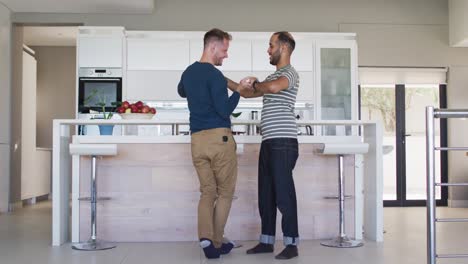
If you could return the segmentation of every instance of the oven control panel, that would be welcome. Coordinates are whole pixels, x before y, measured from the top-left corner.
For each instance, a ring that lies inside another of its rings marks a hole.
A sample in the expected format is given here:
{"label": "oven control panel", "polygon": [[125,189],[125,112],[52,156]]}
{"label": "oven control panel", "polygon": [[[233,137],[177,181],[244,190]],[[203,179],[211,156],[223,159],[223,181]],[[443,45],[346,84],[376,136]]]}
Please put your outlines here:
{"label": "oven control panel", "polygon": [[122,76],[122,69],[120,68],[80,68],[79,71],[79,77],[88,77],[109,78],[117,78],[115,77],[121,78]]}

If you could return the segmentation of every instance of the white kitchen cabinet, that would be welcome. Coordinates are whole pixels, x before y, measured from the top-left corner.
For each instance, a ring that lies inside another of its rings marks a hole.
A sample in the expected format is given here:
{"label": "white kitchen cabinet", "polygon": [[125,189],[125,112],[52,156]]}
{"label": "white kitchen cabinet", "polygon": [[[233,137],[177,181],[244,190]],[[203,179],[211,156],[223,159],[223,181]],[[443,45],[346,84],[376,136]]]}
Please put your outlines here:
{"label": "white kitchen cabinet", "polygon": [[[315,53],[317,58],[316,63],[316,92],[316,109],[317,119],[326,120],[356,120],[358,113],[358,87],[357,76],[358,72],[357,59],[357,47],[355,41],[341,40],[321,40],[316,43]],[[334,135],[339,132],[333,130],[336,128],[325,127],[321,132],[325,135]],[[351,134],[351,128],[347,126],[345,134]]]}
{"label": "white kitchen cabinet", "polygon": [[127,70],[184,70],[189,64],[189,47],[190,43],[189,40],[181,39],[157,39],[135,38],[129,38],[127,41]]}
{"label": "white kitchen cabinet", "polygon": [[122,68],[123,62],[123,38],[118,36],[79,36],[78,41],[78,64],[80,68],[87,67],[94,68],[98,67],[107,68]]}
{"label": "white kitchen cabinet", "polygon": [[[222,66],[217,66],[218,69],[222,71],[252,71],[252,47],[251,40],[239,39],[241,40],[234,40],[230,42],[228,53],[228,58],[224,59]],[[191,64],[196,61],[199,61],[202,55],[203,51],[203,40],[190,40],[190,56],[189,63]]]}
{"label": "white kitchen cabinet", "polygon": [[199,61],[202,55],[203,51],[203,39],[192,39],[190,40],[189,49],[189,54],[190,52],[189,59],[189,64],[193,64],[195,61]]}
{"label": "white kitchen cabinet", "polygon": [[312,102],[315,100],[314,77],[314,72],[310,71],[298,71],[299,77],[299,82],[300,82],[298,91],[297,96],[297,101],[301,101]]}
{"label": "white kitchen cabinet", "polygon": [[256,40],[252,40],[252,71],[273,71],[275,70],[275,66],[271,65],[269,61],[269,56],[267,51],[269,47],[269,39],[263,39],[259,40],[255,39]]}
{"label": "white kitchen cabinet", "polygon": [[235,40],[231,41],[228,52],[228,58],[224,59],[223,64],[220,68],[224,71],[252,71],[252,48],[251,50],[252,45],[250,40],[246,40],[240,39],[242,40]]}
{"label": "white kitchen cabinet", "polygon": [[139,100],[146,101],[161,101],[186,100],[178,95],[177,88],[181,76],[184,71],[163,71],[149,70],[145,71],[139,70],[127,71],[127,83],[126,100],[133,101]]}
{"label": "white kitchen cabinet", "polygon": [[296,45],[291,57],[291,63],[297,71],[313,71],[314,69],[314,58],[313,41],[311,40],[305,39],[301,39],[296,41]]}

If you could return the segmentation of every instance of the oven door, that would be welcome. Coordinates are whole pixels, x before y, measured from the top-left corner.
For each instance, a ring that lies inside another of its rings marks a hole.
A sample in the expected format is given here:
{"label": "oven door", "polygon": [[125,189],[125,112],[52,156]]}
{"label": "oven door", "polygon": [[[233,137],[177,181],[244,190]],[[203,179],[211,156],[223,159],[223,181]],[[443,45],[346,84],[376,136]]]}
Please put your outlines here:
{"label": "oven door", "polygon": [[87,113],[91,110],[102,112],[102,108],[101,103],[105,103],[105,111],[115,111],[115,106],[111,104],[114,102],[122,102],[122,78],[94,78],[80,77],[79,80],[78,108],[78,113]]}

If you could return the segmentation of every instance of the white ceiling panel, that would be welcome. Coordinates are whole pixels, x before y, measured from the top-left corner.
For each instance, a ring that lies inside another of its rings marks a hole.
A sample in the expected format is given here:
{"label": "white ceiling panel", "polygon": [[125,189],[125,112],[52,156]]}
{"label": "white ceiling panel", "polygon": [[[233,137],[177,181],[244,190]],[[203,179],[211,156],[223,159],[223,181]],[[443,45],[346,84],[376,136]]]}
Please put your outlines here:
{"label": "white ceiling panel", "polygon": [[153,12],[154,4],[154,0],[0,0],[0,4],[1,2],[14,12],[28,12],[51,13],[94,13],[117,14],[148,14]]}

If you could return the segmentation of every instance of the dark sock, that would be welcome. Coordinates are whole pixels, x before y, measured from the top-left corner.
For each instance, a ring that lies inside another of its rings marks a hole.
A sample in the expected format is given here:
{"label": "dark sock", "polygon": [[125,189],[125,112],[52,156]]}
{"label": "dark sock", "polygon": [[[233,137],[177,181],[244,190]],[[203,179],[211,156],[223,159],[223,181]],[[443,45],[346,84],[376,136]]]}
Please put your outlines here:
{"label": "dark sock", "polygon": [[202,248],[207,259],[215,259],[220,257],[220,250],[216,248],[215,248],[211,240],[205,238],[201,238],[200,241],[200,245]]}
{"label": "dark sock", "polygon": [[298,256],[298,250],[297,246],[293,245],[287,245],[283,250],[283,251],[276,256],[274,257],[277,259],[290,259]]}
{"label": "dark sock", "polygon": [[258,244],[254,247],[246,251],[248,252],[245,253],[250,254],[266,253],[270,253],[274,251],[273,244],[268,244],[259,242],[261,243]]}
{"label": "dark sock", "polygon": [[226,243],[222,243],[221,247],[220,248],[220,254],[226,254],[230,253],[230,251],[234,248],[234,244],[232,242],[228,242]]}

